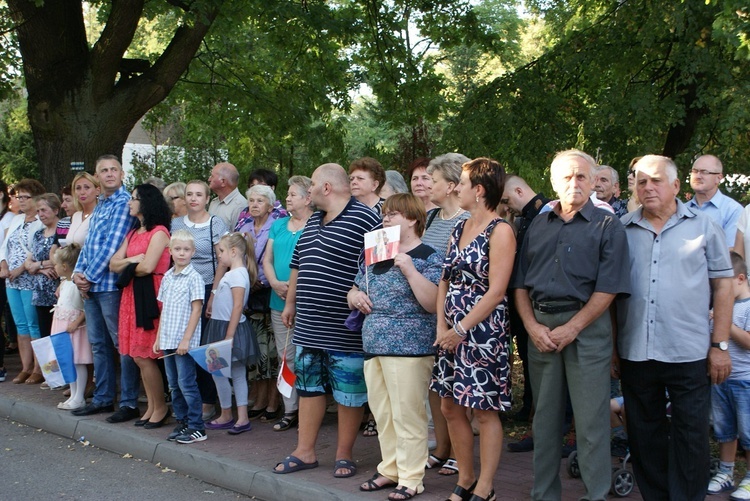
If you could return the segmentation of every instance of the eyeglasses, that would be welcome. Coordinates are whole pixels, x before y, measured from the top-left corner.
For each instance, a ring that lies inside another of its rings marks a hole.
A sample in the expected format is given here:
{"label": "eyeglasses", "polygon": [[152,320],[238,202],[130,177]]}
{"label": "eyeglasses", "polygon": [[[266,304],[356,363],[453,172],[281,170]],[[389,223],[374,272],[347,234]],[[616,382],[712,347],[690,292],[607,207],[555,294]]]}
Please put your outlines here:
{"label": "eyeglasses", "polygon": [[390,211],[392,212],[384,213],[383,216],[384,221],[386,218],[390,220],[398,215],[400,215],[400,212],[396,211]]}
{"label": "eyeglasses", "polygon": [[131,201],[140,201],[141,199],[140,197],[132,196],[131,199]]}
{"label": "eyeglasses", "polygon": [[181,198],[183,197],[177,196],[171,196],[170,199],[173,201]]}
{"label": "eyeglasses", "polygon": [[16,200],[23,201],[28,200],[33,197],[26,195],[16,195],[12,198],[18,199]]}
{"label": "eyeglasses", "polygon": [[694,168],[690,170],[691,174],[699,174],[703,176],[710,175],[720,175],[723,173],[719,172],[713,172],[703,169],[696,169]]}

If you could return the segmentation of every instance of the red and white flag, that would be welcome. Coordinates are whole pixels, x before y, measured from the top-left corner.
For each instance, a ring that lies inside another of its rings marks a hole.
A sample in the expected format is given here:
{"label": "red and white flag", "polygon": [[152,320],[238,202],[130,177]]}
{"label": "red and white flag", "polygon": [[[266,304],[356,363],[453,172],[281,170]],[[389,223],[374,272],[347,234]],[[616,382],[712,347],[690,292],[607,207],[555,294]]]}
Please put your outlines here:
{"label": "red and white flag", "polygon": [[286,398],[290,398],[296,381],[296,376],[286,363],[286,349],[282,358],[282,359],[277,381],[277,387],[280,393]]}

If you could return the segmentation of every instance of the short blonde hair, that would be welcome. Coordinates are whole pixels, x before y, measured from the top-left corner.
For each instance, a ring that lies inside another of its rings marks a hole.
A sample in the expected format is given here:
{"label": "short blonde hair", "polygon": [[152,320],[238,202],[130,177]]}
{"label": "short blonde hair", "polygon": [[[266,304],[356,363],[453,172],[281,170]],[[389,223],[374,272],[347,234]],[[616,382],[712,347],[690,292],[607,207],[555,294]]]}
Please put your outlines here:
{"label": "short blonde hair", "polygon": [[193,234],[188,231],[184,229],[180,229],[171,234],[170,241],[170,249],[175,242],[189,242],[194,249],[195,247],[195,239]]}

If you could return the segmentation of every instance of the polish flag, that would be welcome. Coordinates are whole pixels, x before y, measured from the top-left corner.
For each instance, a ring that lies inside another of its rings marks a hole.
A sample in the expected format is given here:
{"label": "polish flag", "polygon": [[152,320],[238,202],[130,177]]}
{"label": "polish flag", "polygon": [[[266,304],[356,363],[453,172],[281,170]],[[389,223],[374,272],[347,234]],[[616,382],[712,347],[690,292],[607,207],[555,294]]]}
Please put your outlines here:
{"label": "polish flag", "polygon": [[295,385],[296,375],[290,369],[286,363],[286,350],[282,359],[282,360],[277,380],[277,387],[280,393],[286,398],[290,398]]}

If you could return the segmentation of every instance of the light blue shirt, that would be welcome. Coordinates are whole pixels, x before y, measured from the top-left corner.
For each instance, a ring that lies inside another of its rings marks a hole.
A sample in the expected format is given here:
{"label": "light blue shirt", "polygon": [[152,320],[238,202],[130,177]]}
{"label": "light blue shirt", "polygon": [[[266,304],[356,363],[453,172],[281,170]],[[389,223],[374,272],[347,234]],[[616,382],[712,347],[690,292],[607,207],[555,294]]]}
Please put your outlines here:
{"label": "light blue shirt", "polygon": [[738,220],[742,212],[743,208],[740,204],[731,198],[725,195],[719,189],[711,199],[699,206],[696,200],[695,196],[685,204],[690,208],[701,212],[710,217],[720,225],[724,232],[727,247],[730,248],[734,247]]}
{"label": "light blue shirt", "polygon": [[730,278],[734,276],[723,233],[717,223],[702,213],[697,212],[676,199],[677,209],[658,234],[648,220],[643,217],[642,207],[622,217],[628,244],[632,292],[629,297],[617,300],[618,344],[620,357],[632,361],[653,360],[670,363],[691,362],[706,359],[710,345],[709,310],[711,294],[710,278]]}

